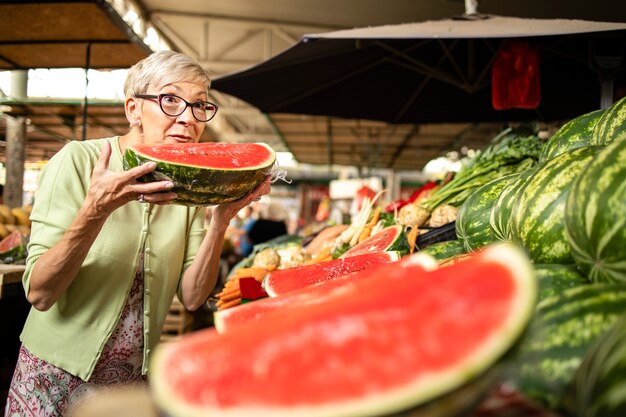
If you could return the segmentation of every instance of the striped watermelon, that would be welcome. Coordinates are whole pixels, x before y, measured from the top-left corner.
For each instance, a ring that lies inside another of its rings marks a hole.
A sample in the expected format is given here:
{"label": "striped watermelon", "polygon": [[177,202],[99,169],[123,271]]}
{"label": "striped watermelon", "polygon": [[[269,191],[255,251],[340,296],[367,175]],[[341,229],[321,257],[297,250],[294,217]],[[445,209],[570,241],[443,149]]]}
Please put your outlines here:
{"label": "striped watermelon", "polygon": [[458,240],[452,240],[450,241],[438,242],[428,246],[418,252],[426,254],[433,256],[438,262],[444,261],[458,255],[466,253],[462,242]]}
{"label": "striped watermelon", "polygon": [[510,381],[514,386],[528,397],[553,410],[561,410],[564,406],[564,397],[587,350],[618,318],[626,309],[626,284],[596,284],[581,286],[567,290],[560,295],[548,298],[538,304],[534,319],[513,360],[509,376]]}
{"label": "striped watermelon", "polygon": [[626,136],[626,96],[615,103],[606,110],[595,126],[591,143],[593,145],[606,145]]}
{"label": "striped watermelon", "polygon": [[272,173],[276,158],[274,150],[268,145],[263,143],[227,143],[205,142],[195,143],[146,145],[139,144],[128,147],[125,152],[123,162],[126,170],[151,161],[157,163],[156,170],[138,178],[140,182],[148,182],[168,180],[174,183],[172,190],[177,196],[173,203],[191,206],[201,206],[225,203],[238,199],[249,193],[264,180],[266,176]]}
{"label": "striped watermelon", "polygon": [[466,199],[459,209],[456,221],[456,231],[458,238],[463,244],[466,251],[474,251],[492,242],[496,241],[496,237],[490,225],[490,215],[493,205],[503,189],[512,183],[517,177],[514,175],[508,175],[492,181],[480,187]]}
{"label": "striped watermelon", "polygon": [[535,264],[534,267],[538,282],[539,290],[539,302],[552,296],[559,295],[567,289],[584,285],[590,284],[589,280],[580,273],[574,265],[548,264]]}
{"label": "striped watermelon", "polygon": [[626,314],[622,314],[620,318],[589,350],[585,356],[576,374],[571,395],[567,400],[567,405],[572,415],[583,417],[626,417],[626,395],[624,395],[626,368]]}
{"label": "striped watermelon", "polygon": [[504,188],[496,199],[490,213],[489,223],[497,240],[506,241],[510,241],[510,221],[512,209],[518,193],[528,177],[538,168],[534,167],[520,173],[510,175],[518,176],[512,179],[511,183]]}
{"label": "striped watermelon", "polygon": [[626,282],[626,137],[609,145],[601,151],[582,173],[574,184],[566,205],[565,224],[568,239],[574,259],[579,267],[595,282]]}
{"label": "striped watermelon", "polygon": [[524,248],[535,263],[575,263],[565,234],[564,217],[566,199],[572,185],[577,177],[596,154],[600,147],[582,147],[564,153],[548,161],[530,176],[521,190],[514,206],[511,217],[511,237],[513,242]]}
{"label": "striped watermelon", "polygon": [[566,123],[550,137],[543,147],[539,158],[539,162],[543,162],[553,158],[566,151],[581,147],[590,145],[594,129],[598,121],[604,112],[604,109],[600,109],[585,114],[573,119]]}

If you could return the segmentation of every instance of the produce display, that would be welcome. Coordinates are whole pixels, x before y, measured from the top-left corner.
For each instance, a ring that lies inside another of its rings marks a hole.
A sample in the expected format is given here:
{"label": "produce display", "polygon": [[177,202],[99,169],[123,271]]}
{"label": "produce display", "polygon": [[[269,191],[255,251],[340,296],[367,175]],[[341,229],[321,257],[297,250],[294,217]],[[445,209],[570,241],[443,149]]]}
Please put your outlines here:
{"label": "produce display", "polygon": [[205,205],[218,204],[235,200],[252,191],[267,175],[271,174],[275,161],[275,152],[268,145],[261,143],[191,143],[185,144],[137,145],[128,147],[124,155],[124,168],[129,169],[150,161],[157,162],[156,170],[138,179],[145,182],[169,180],[175,184],[173,190],[179,197],[173,202],[185,205]]}
{"label": "produce display", "polygon": [[523,252],[509,244],[489,248],[453,265],[428,271],[418,264],[412,265],[410,256],[393,268],[387,263],[384,274],[372,273],[358,279],[348,279],[341,292],[316,304],[294,306],[287,315],[280,311],[269,313],[254,323],[241,325],[221,334],[212,329],[201,330],[176,342],[159,346],[151,364],[151,383],[156,403],[171,417],[188,416],[264,415],[271,416],[369,416],[386,415],[411,410],[412,414],[453,415],[475,406],[497,379],[498,365],[524,332],[535,306],[536,284],[532,267]]}
{"label": "produce display", "polygon": [[421,202],[421,206],[431,212],[440,205],[447,204],[458,206],[464,202],[477,188],[491,181],[506,175],[524,171],[536,163],[540,154],[542,145],[535,133],[524,129],[513,129],[509,128],[494,138],[486,148],[447,183]]}
{"label": "produce display", "polygon": [[[622,100],[605,110],[592,111],[567,121],[546,141],[527,128],[506,128],[457,173],[419,188],[410,198],[380,206],[380,194],[365,196],[350,224],[317,228],[314,237],[285,236],[255,247],[252,254],[233,268],[223,291],[219,293],[213,328],[186,336],[178,344],[161,347],[151,365],[153,393],[164,413],[173,417],[213,415],[324,416],[419,416],[548,415],[552,417],[610,417],[624,415],[626,396],[620,376],[624,373],[624,316],[626,302],[626,101]],[[497,408],[508,403],[528,404],[529,415]],[[253,282],[266,293],[246,299],[244,284]],[[496,290],[500,279],[515,283],[506,294]],[[494,311],[496,304],[511,314]],[[469,353],[472,345],[481,353]]]}

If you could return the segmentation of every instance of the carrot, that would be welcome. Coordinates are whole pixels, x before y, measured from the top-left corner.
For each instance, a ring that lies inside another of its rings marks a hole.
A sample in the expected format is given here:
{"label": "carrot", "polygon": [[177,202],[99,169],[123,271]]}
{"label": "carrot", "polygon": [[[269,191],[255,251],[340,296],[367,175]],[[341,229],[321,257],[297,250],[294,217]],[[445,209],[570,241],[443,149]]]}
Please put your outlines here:
{"label": "carrot", "polygon": [[235,299],[240,298],[241,298],[241,291],[235,291],[227,293],[220,297],[220,301],[223,303],[228,302]]}
{"label": "carrot", "polygon": [[225,288],[220,292],[215,295],[216,297],[221,298],[233,293],[240,293],[240,289],[236,288]]}
{"label": "carrot", "polygon": [[374,226],[368,226],[366,225],[361,232],[358,239],[357,243],[360,243],[367,239],[371,234],[372,228]]}
{"label": "carrot", "polygon": [[226,281],[223,288],[228,289],[234,288],[239,289],[239,278],[232,277],[232,278]]}
{"label": "carrot", "polygon": [[[266,273],[267,269],[266,268],[258,267],[241,267],[243,268],[239,268],[232,274],[235,276],[239,276],[243,275],[248,276],[255,276],[260,273]],[[252,274],[253,275],[248,275],[248,274]]]}
{"label": "carrot", "polygon": [[416,242],[418,234],[418,227],[417,225],[413,227],[412,227],[411,231],[408,233],[407,237],[410,248],[410,254],[413,254],[416,244]]}
{"label": "carrot", "polygon": [[380,207],[376,207],[372,215],[371,221],[366,224],[366,227],[373,227],[378,221],[380,217],[381,209]]}
{"label": "carrot", "polygon": [[219,302],[217,304],[218,310],[221,310],[236,306],[240,304],[241,304],[241,298],[238,298],[225,303],[224,303],[220,305]]}

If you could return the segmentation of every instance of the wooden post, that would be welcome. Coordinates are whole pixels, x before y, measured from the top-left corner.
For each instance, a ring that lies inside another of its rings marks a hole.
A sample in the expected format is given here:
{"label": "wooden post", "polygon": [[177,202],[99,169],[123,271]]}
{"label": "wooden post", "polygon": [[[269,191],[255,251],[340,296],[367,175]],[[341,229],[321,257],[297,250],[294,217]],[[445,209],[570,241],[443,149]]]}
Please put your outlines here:
{"label": "wooden post", "polygon": [[[12,118],[7,118],[6,157],[6,180],[3,198],[5,204],[12,208],[23,206],[23,186],[25,155],[26,141],[26,119],[22,117]],[[12,71],[11,95],[14,99],[19,100],[26,98],[27,75],[27,71]]]}

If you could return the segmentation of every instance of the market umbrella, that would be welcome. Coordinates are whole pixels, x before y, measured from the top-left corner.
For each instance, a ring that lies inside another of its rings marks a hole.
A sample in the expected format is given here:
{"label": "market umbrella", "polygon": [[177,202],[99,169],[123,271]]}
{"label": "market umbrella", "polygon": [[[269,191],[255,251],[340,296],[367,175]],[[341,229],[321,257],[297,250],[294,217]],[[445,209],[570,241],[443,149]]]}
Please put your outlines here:
{"label": "market umbrella", "polygon": [[[529,19],[481,15],[474,19],[453,19],[348,30],[304,36],[296,45],[271,59],[243,71],[222,76],[214,81],[213,88],[244,100],[266,113],[290,113],[376,120],[391,123],[437,123],[564,120],[600,107],[602,96],[606,103],[612,99],[613,84],[624,83],[623,65],[626,23],[613,23],[558,19]],[[502,47],[512,41],[520,41],[538,53],[540,102],[535,108],[495,110],[492,100],[492,65],[498,59]]]}

